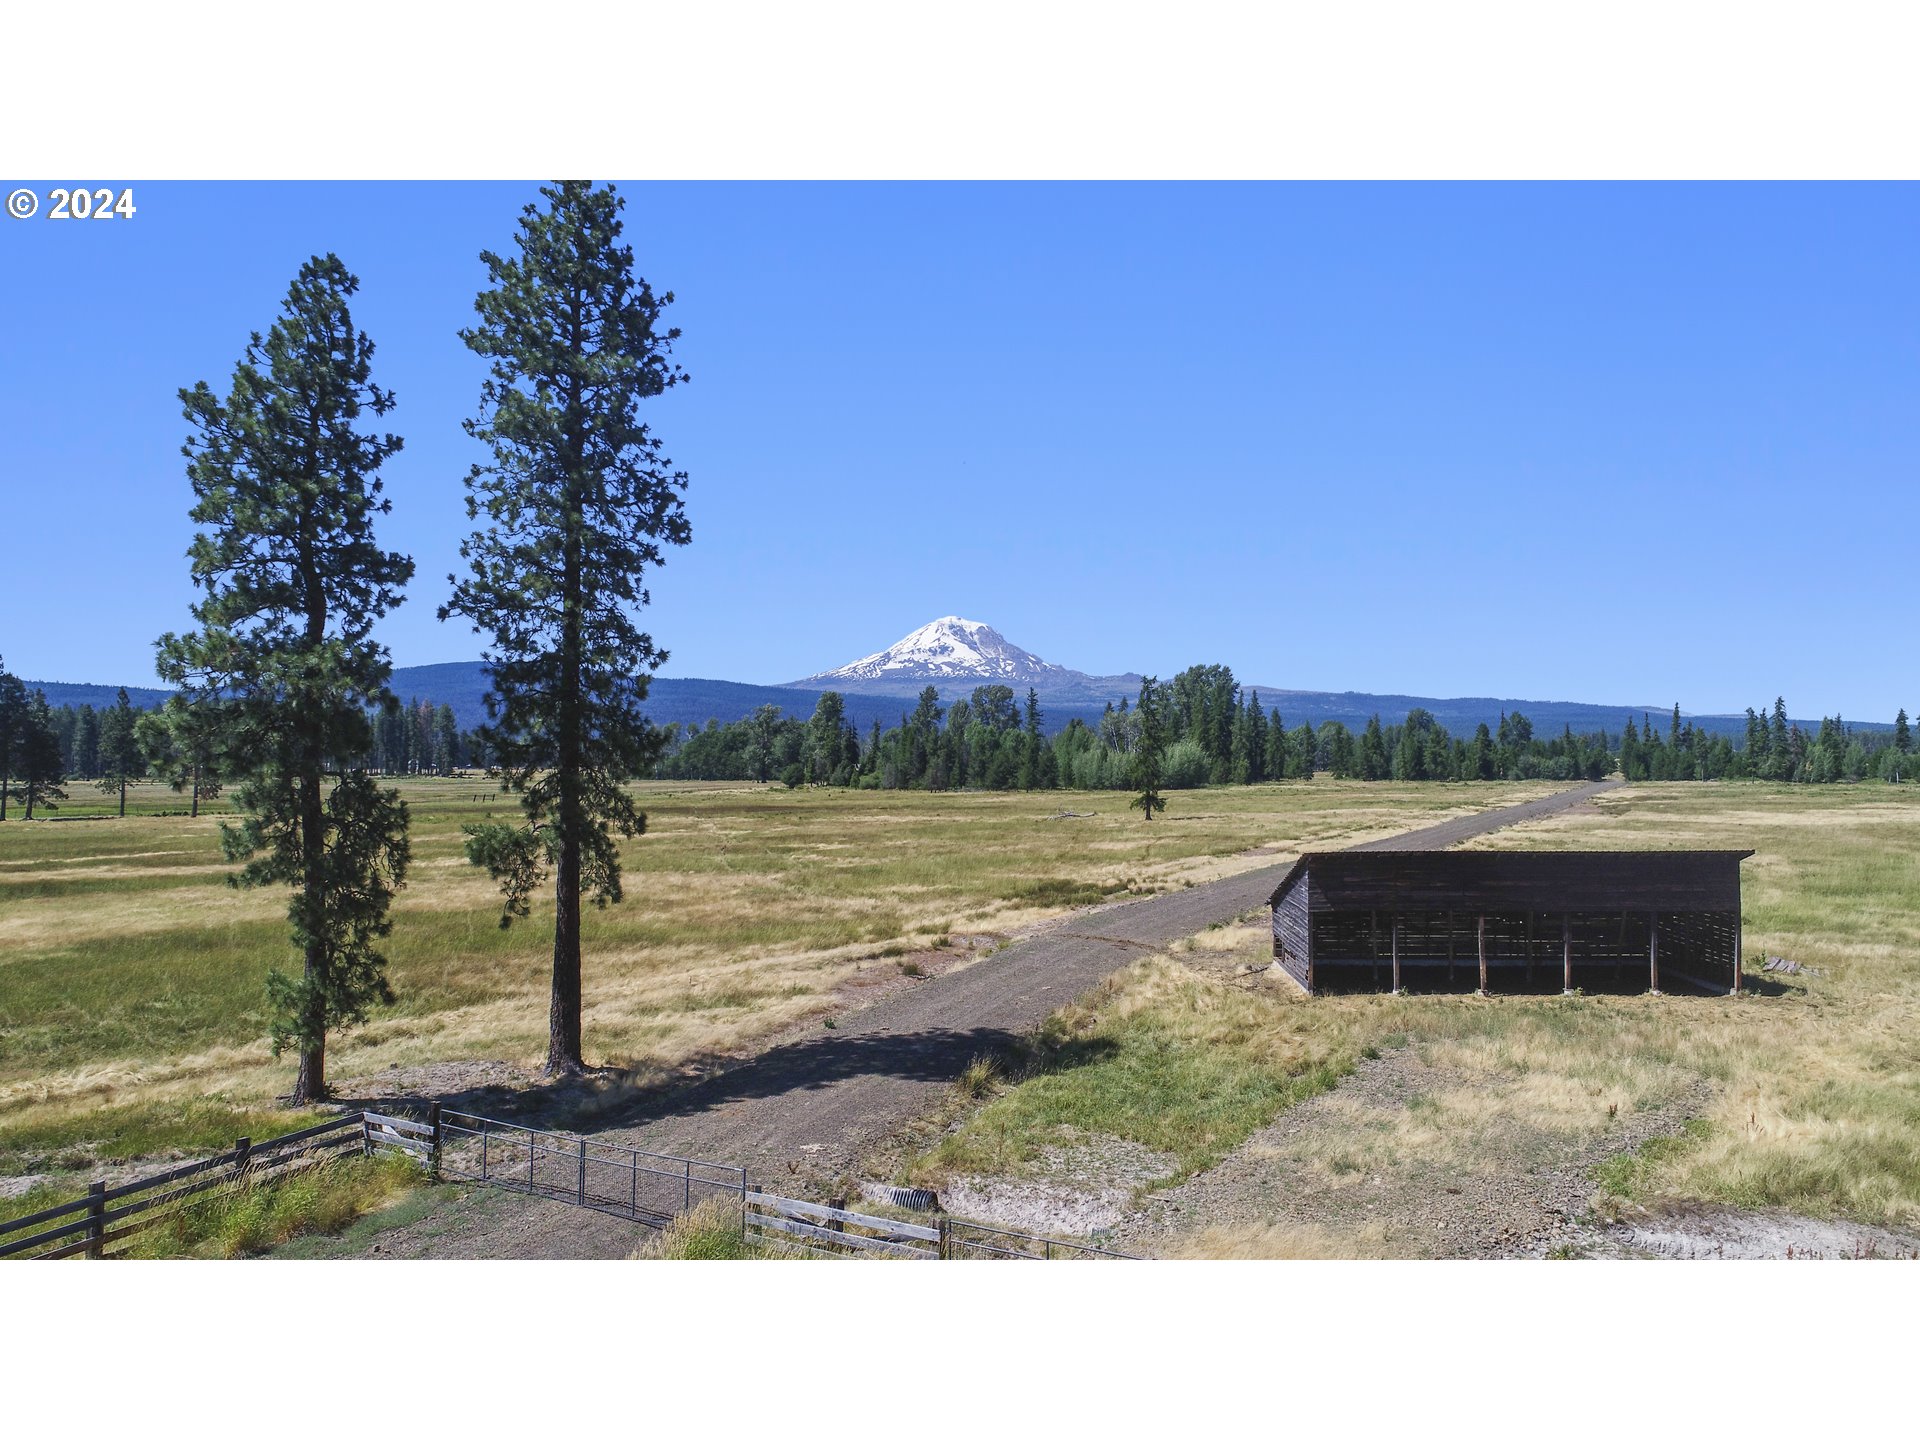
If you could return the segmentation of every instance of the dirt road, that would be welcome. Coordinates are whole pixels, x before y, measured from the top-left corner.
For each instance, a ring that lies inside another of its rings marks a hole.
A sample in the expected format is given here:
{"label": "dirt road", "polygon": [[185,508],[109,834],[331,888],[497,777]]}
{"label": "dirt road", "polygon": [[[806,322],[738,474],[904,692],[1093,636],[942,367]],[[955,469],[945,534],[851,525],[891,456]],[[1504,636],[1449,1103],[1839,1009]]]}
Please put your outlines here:
{"label": "dirt road", "polygon": [[[657,1100],[598,1137],[661,1151],[745,1166],[765,1186],[844,1173],[870,1146],[935,1105],[972,1059],[1006,1044],[1134,958],[1262,906],[1290,860],[1193,888],[1099,908],[835,1022],[835,1028],[775,1047],[736,1068]],[[387,1257],[607,1258],[627,1255],[643,1236],[629,1223],[555,1203],[496,1194],[381,1237],[380,1256]],[[1571,787],[1542,799],[1474,814],[1357,847],[1371,849],[1435,849],[1568,808],[1614,786],[1612,781]]]}

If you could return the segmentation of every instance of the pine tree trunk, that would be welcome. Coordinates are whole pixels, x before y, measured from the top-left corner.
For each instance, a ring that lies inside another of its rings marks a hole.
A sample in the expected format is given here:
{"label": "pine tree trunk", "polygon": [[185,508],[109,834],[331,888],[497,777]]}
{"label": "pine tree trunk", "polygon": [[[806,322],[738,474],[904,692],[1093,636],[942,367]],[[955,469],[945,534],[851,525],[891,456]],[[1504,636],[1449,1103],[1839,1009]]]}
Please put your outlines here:
{"label": "pine tree trunk", "polygon": [[197,762],[192,769],[191,784],[190,818],[197,818],[199,799],[199,768]]}
{"label": "pine tree trunk", "polygon": [[[325,1054],[325,987],[326,951],[322,936],[310,935],[304,950],[304,977],[306,984],[306,1009],[302,1019],[299,1070],[291,1100],[296,1105],[313,1104],[326,1097]],[[325,816],[320,774],[310,773],[302,778],[302,853],[305,858],[304,896],[310,900],[324,888],[322,869],[325,840]]]}
{"label": "pine tree trunk", "polygon": [[575,835],[563,833],[560,840],[556,884],[556,916],[554,938],[549,1050],[545,1073],[552,1075],[575,1075],[584,1068],[582,1057],[582,981],[580,933],[581,897],[579,844]]}
{"label": "pine tree trunk", "polygon": [[124,818],[125,814],[127,782],[124,775],[120,778],[119,793],[119,818]]}

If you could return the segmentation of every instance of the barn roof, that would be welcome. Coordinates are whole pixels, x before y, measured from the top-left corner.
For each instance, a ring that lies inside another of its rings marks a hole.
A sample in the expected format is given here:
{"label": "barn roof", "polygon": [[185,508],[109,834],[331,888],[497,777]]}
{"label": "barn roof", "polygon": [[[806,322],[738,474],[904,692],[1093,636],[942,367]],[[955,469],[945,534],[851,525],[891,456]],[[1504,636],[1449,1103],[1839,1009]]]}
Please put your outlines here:
{"label": "barn roof", "polygon": [[1752,850],[1580,851],[1425,851],[1353,850],[1303,854],[1280,880],[1269,901],[1277,906],[1294,886],[1305,884],[1309,911],[1364,909],[1518,911],[1726,911],[1739,907],[1739,865]]}

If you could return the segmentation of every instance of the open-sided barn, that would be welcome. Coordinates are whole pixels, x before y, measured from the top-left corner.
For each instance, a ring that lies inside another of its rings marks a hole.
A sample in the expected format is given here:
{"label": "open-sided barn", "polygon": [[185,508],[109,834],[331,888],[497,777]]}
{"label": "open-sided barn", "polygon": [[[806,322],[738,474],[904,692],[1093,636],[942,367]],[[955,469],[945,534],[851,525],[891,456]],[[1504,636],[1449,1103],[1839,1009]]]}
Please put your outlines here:
{"label": "open-sided barn", "polygon": [[1474,990],[1482,992],[1661,990],[1666,983],[1717,994],[1740,989],[1740,864],[1752,851],[1527,852],[1378,850],[1306,853],[1290,868],[1272,894],[1273,954],[1280,965],[1310,993],[1329,990]]}

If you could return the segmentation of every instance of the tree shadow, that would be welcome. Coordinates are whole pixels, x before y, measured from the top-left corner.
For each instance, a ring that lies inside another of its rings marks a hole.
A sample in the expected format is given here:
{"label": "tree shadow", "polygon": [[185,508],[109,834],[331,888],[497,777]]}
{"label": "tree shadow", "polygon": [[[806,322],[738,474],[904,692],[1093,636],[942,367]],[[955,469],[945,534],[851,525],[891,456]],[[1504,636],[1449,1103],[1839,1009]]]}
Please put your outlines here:
{"label": "tree shadow", "polygon": [[1106,1057],[1118,1047],[1104,1036],[1038,1043],[1033,1035],[997,1027],[886,1033],[819,1034],[777,1045],[752,1058],[704,1077],[635,1084],[636,1071],[606,1070],[543,1082],[522,1090],[493,1083],[430,1096],[360,1100],[336,1097],[335,1104],[418,1115],[434,1097],[447,1109],[554,1126],[632,1126],[710,1112],[731,1104],[816,1092],[848,1080],[872,1076],[926,1083],[956,1082],[976,1060],[991,1060],[1001,1073],[1017,1079],[1072,1069]]}

